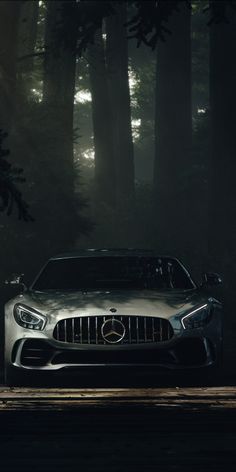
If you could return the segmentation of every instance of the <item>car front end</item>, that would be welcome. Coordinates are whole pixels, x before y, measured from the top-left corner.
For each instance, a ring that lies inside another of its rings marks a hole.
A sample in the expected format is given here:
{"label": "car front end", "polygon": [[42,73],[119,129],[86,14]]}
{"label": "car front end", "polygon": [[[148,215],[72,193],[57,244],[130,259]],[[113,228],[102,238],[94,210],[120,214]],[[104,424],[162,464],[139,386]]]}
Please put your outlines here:
{"label": "car front end", "polygon": [[219,359],[222,339],[221,316],[222,306],[215,298],[200,297],[188,291],[171,294],[166,293],[128,292],[96,292],[50,293],[25,293],[8,302],[6,309],[5,333],[6,337],[5,354],[6,371],[32,373],[37,371],[58,372],[70,368],[113,367],[164,368],[173,370],[202,368],[216,365]]}

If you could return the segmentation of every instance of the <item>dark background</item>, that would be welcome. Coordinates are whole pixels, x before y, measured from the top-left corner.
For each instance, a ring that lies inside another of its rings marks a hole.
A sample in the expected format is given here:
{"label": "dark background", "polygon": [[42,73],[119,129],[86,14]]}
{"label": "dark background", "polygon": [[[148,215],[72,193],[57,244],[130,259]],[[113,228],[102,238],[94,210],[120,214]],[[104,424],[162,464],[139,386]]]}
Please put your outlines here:
{"label": "dark background", "polygon": [[118,1],[11,1],[0,1],[0,126],[2,130],[0,158],[0,248],[1,314],[3,320],[3,304],[15,293],[4,285],[4,281],[12,272],[24,273],[26,282],[31,280],[48,257],[63,251],[92,247],[127,247],[152,248],[163,254],[178,256],[186,265],[199,283],[203,271],[217,271],[223,276],[224,284],[218,295],[225,303],[225,340],[224,369],[234,370],[236,351],[234,346],[235,312],[236,207],[236,134],[235,126],[236,104],[236,10],[234,1]]}

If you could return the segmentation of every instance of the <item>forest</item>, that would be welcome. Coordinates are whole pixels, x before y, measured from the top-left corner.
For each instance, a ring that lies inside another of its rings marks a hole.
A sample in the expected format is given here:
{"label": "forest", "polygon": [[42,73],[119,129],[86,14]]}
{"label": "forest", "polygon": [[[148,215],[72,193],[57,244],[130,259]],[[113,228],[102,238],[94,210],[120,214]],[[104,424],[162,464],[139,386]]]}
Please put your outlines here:
{"label": "forest", "polygon": [[236,242],[236,86],[236,1],[204,0],[115,1],[12,0],[0,2],[0,119],[1,139],[0,158],[1,262],[0,266],[2,300],[5,296],[3,281],[13,272],[23,273],[29,282],[49,256],[76,248],[103,247],[111,248],[128,247],[154,249],[163,254],[174,255],[185,262],[199,282],[204,270],[219,272],[224,279],[223,294],[225,300],[227,331],[231,333],[235,327],[234,312]]}

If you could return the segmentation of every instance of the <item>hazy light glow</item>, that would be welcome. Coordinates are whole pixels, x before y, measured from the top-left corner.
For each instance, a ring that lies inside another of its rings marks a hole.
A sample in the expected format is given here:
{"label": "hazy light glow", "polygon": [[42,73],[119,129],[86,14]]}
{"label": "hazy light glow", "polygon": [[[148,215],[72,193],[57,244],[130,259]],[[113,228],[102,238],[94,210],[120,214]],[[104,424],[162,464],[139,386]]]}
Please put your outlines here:
{"label": "hazy light glow", "polygon": [[93,148],[89,148],[85,150],[82,154],[83,158],[86,159],[90,160],[94,160],[95,155],[94,150]]}
{"label": "hazy light glow", "polygon": [[38,103],[39,102],[42,102],[43,96],[42,91],[38,89],[34,88],[32,89],[31,90],[31,91],[35,98],[37,98]]}
{"label": "hazy light glow", "polygon": [[202,108],[198,108],[197,111],[198,114],[205,114],[206,113],[206,109]]}
{"label": "hazy light glow", "polygon": [[76,93],[74,101],[74,103],[80,103],[85,104],[83,103],[91,102],[92,100],[91,94],[90,91],[86,90],[80,90],[80,91]]}
{"label": "hazy light glow", "polygon": [[131,123],[132,127],[132,134],[133,140],[134,142],[138,140],[140,135],[141,119],[132,119]]}
{"label": "hazy light glow", "polygon": [[[138,80],[136,75],[134,71],[129,67],[129,83],[131,102],[131,106],[133,107],[137,106],[137,101],[135,97],[136,88]],[[92,101],[92,97],[90,91],[86,89],[82,89],[75,94],[74,103],[77,104],[79,103],[84,104]],[[140,135],[141,119],[132,119],[131,123],[132,127],[132,133],[133,141],[135,142],[139,139]],[[94,148],[88,148],[81,153],[84,159],[88,160],[93,161],[95,156]]]}
{"label": "hazy light glow", "polygon": [[137,100],[135,94],[135,88],[138,82],[138,80],[135,73],[132,69],[129,68],[128,74],[129,78],[129,87],[130,91],[131,105],[132,107],[136,107],[137,105]]}

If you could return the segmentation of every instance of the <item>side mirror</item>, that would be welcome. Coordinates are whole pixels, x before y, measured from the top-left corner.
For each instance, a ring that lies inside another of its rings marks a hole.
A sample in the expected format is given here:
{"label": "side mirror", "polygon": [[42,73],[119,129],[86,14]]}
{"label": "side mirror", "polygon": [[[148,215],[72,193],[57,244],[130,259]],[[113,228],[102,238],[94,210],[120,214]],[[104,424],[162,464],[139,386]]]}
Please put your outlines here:
{"label": "side mirror", "polygon": [[202,278],[202,282],[201,287],[209,287],[216,286],[222,284],[222,279],[220,275],[216,273],[203,273]]}
{"label": "side mirror", "polygon": [[10,278],[5,280],[5,285],[18,286],[22,286],[25,291],[27,288],[23,280],[24,274],[12,274]]}

